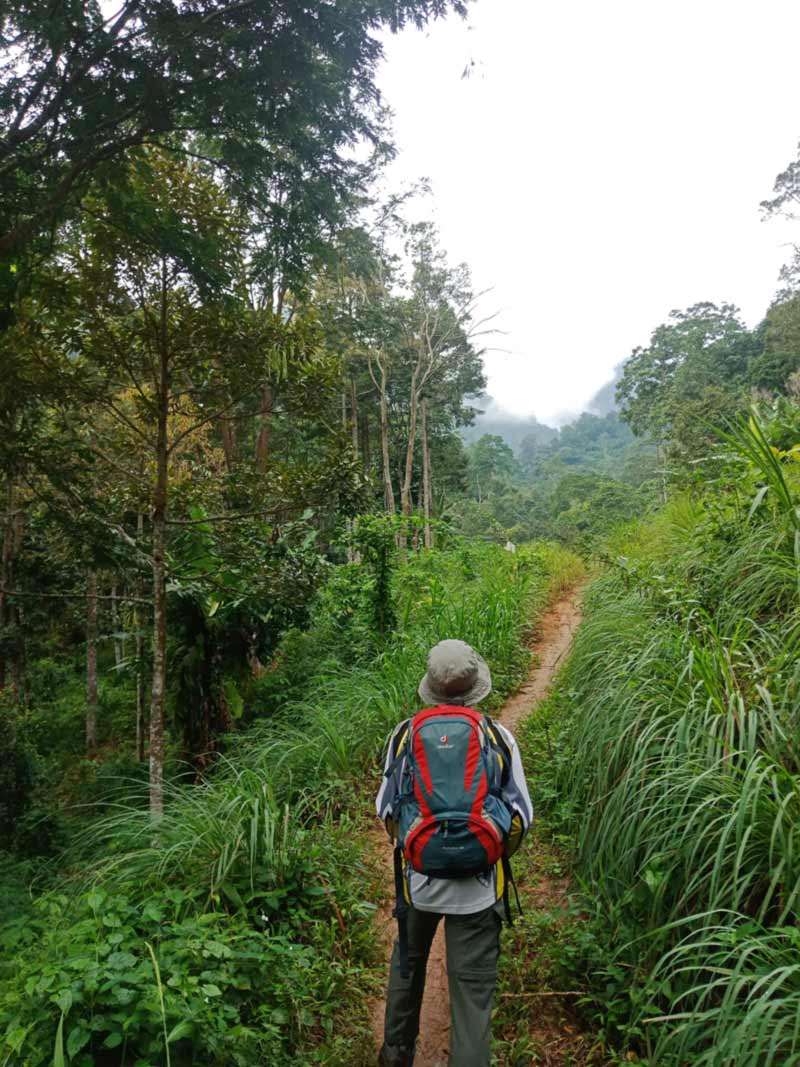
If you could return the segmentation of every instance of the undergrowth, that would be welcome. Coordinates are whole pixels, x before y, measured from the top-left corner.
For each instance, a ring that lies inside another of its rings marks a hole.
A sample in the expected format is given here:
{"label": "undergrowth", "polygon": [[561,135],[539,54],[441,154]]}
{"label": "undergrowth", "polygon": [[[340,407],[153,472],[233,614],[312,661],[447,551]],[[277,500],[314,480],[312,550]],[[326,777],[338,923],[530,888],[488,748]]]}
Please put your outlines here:
{"label": "undergrowth", "polygon": [[363,782],[389,728],[417,706],[416,690],[430,645],[445,637],[460,637],[477,647],[491,665],[498,702],[522,677],[528,661],[524,639],[530,616],[580,571],[580,561],[562,550],[542,545],[508,553],[495,546],[462,545],[445,552],[424,554],[397,568],[390,591],[397,628],[380,642],[374,635],[375,574],[367,565],[340,567],[315,609],[311,630],[288,637],[271,670],[282,679],[268,690],[273,712],[230,747],[225,760],[202,785],[173,785],[163,820],[154,828],[142,806],[120,803],[82,836],[69,857],[70,875],[31,902],[33,911],[0,931],[0,1025],[3,1029],[0,1063],[15,1067],[71,1064],[77,1067],[118,1067],[276,1065],[366,1063],[372,1055],[365,996],[373,979],[376,947],[371,925],[370,873],[361,856],[360,817],[354,806],[363,803]]}

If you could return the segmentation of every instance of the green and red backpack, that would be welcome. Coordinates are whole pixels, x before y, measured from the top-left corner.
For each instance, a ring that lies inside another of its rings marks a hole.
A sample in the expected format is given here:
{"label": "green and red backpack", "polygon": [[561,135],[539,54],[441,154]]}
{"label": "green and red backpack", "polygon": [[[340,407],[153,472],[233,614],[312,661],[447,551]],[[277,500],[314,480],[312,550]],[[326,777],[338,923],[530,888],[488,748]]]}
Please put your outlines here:
{"label": "green and red backpack", "polygon": [[488,717],[470,707],[442,705],[418,711],[396,735],[386,777],[402,769],[389,829],[395,841],[396,916],[400,927],[401,970],[407,970],[405,921],[409,902],[403,864],[431,878],[459,879],[484,874],[501,862],[503,895],[509,920],[507,888],[511,881],[507,847],[513,814],[503,799],[502,788],[510,772],[511,752],[502,734]]}
{"label": "green and red backpack", "polygon": [[492,730],[485,716],[472,708],[442,705],[420,711],[409,722],[407,735],[394,759],[405,760],[393,817],[397,830],[397,842],[405,860],[417,872],[436,878],[463,878],[485,873],[501,859],[511,826],[511,812],[502,799],[502,785],[509,763],[507,746],[504,760],[497,730]]}

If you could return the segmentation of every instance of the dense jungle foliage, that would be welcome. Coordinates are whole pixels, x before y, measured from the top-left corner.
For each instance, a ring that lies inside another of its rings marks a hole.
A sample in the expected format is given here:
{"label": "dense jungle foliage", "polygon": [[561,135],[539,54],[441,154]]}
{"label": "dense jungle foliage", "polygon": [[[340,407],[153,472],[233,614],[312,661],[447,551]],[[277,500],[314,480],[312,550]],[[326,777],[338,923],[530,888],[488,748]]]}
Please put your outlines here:
{"label": "dense jungle foliage", "polygon": [[[154,831],[146,805],[136,806],[142,782],[115,779],[113,801],[105,795],[105,808],[59,857],[57,870],[41,864],[32,901],[17,890],[17,915],[7,916],[1,935],[0,1006],[4,1062],[31,1065],[68,1062],[78,1065],[138,1063],[305,1064],[311,1052],[319,1063],[372,1062],[366,998],[370,977],[365,967],[375,956],[368,869],[364,865],[359,779],[376,780],[376,758],[388,730],[419,704],[416,692],[428,648],[445,636],[461,638],[482,649],[492,669],[495,704],[521,680],[528,659],[522,638],[537,610],[581,572],[578,559],[562,549],[542,546],[511,554],[498,547],[459,542],[384,572],[385,589],[368,563],[345,564],[331,577],[314,605],[309,629],[289,634],[277,650],[275,670],[261,679],[245,702],[256,720],[203,785],[171,787],[164,815]],[[375,611],[392,613],[392,634],[381,639],[375,624]],[[20,885],[31,877],[30,864],[17,865]],[[382,519],[373,530],[376,539],[389,525]]]}

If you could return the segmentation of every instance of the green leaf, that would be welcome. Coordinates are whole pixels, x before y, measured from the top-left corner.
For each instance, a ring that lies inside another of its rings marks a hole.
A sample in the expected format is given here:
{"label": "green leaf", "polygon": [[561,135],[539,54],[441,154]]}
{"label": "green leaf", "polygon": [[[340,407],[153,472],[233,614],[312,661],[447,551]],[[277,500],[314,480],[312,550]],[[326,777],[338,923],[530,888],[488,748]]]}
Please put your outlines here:
{"label": "green leaf", "polygon": [[25,1027],[17,1026],[13,1026],[4,1034],[4,1041],[14,1052],[18,1052],[21,1048],[26,1037],[31,1027],[30,1025]]}
{"label": "green leaf", "polygon": [[162,908],[154,902],[150,901],[144,906],[142,914],[144,919],[154,922],[161,922],[163,919],[164,913]]}
{"label": "green leaf", "polygon": [[106,899],[106,895],[102,890],[96,889],[88,894],[87,898],[87,902],[90,908],[94,911],[98,911]]}
{"label": "green leaf", "polygon": [[60,1009],[63,1015],[67,1015],[72,1007],[73,1001],[72,991],[69,988],[60,992],[56,999],[56,1002]]}
{"label": "green leaf", "polygon": [[204,941],[204,950],[210,955],[218,959],[232,957],[232,950],[226,945],[221,942],[213,940]]}
{"label": "green leaf", "polygon": [[232,679],[226,679],[223,685],[223,690],[228,708],[233,719],[237,720],[241,718],[244,710],[244,701],[235,683]]}
{"label": "green leaf", "polygon": [[206,984],[201,987],[202,992],[209,997],[217,997],[222,995],[222,992],[216,984]]}
{"label": "green leaf", "polygon": [[245,907],[244,902],[237,888],[233,884],[223,883],[219,888],[222,895],[231,903],[236,907],[242,911]]}
{"label": "green leaf", "polygon": [[764,485],[759,490],[755,496],[748,513],[748,519],[750,519],[761,504],[769,488],[769,485]]}
{"label": "green leaf", "polygon": [[128,952],[122,951],[109,954],[106,962],[109,967],[116,970],[122,970],[135,965],[137,961],[135,956]]}
{"label": "green leaf", "polygon": [[109,1034],[103,1043],[103,1047],[111,1049],[119,1046],[123,1040],[123,1035],[121,1031],[116,1031]]}
{"label": "green leaf", "polygon": [[53,1061],[53,1067],[65,1067],[65,1058],[63,1040],[63,1032],[64,1016],[62,1013],[58,1026],[56,1034]]}
{"label": "green leaf", "polygon": [[172,1028],[167,1037],[167,1043],[170,1044],[183,1038],[192,1036],[193,1032],[193,1024],[185,1019]]}
{"label": "green leaf", "polygon": [[90,1039],[92,1033],[80,1023],[73,1027],[69,1034],[66,1047],[68,1056],[72,1058],[85,1046]]}

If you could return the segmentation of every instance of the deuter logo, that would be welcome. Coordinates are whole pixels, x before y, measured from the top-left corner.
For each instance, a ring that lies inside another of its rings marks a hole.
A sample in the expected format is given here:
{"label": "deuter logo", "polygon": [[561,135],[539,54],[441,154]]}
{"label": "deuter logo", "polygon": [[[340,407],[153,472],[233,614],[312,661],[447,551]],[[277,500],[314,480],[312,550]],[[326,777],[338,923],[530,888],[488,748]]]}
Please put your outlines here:
{"label": "deuter logo", "polygon": [[444,734],[439,739],[440,744],[436,747],[440,750],[445,749],[451,749],[454,747],[448,743],[449,739],[448,735]]}
{"label": "deuter logo", "polygon": [[440,741],[443,745],[447,744],[448,740],[448,735],[443,735],[440,737]]}

